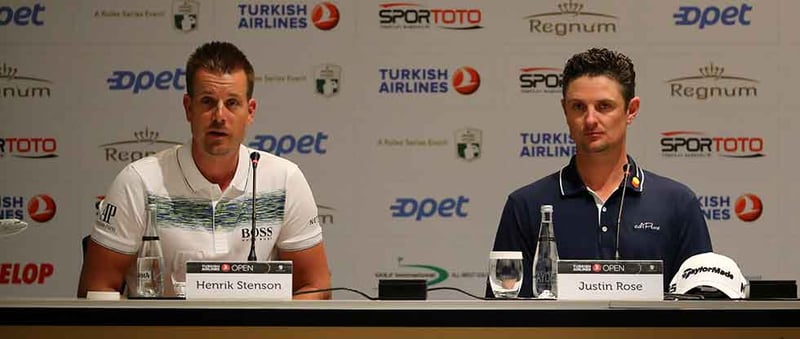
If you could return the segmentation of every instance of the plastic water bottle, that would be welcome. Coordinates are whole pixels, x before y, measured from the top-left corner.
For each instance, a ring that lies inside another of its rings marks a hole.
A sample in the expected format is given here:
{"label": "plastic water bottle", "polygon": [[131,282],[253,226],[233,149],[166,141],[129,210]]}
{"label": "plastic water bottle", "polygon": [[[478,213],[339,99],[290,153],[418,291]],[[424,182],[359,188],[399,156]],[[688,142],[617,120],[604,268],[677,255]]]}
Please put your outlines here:
{"label": "plastic water bottle", "polygon": [[558,255],[553,225],[553,205],[542,205],[540,209],[541,213],[541,220],[536,251],[534,258],[534,277],[533,292],[534,296],[540,299],[557,299],[557,267]]}
{"label": "plastic water bottle", "polygon": [[142,246],[137,259],[137,277],[138,282],[136,291],[138,297],[155,298],[163,296],[164,287],[163,276],[164,261],[162,249],[156,227],[157,213],[155,204],[149,204],[147,208],[148,219],[145,233],[142,238]]}

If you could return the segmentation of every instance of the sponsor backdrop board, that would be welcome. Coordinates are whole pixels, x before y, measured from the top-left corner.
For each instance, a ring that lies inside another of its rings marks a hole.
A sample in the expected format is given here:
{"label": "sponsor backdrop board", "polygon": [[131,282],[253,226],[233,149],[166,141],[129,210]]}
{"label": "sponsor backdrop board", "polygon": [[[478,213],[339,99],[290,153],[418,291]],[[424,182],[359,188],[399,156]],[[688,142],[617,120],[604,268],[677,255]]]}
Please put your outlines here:
{"label": "sponsor backdrop board", "polygon": [[[621,0],[467,1],[221,1],[195,0],[139,1],[0,1],[0,217],[24,219],[30,226],[22,231],[0,233],[0,297],[69,297],[75,294],[81,262],[80,239],[91,231],[96,205],[119,170],[130,162],[190,139],[180,100],[185,90],[185,59],[202,41],[225,40],[239,44],[256,68],[257,116],[244,143],[298,162],[315,192],[335,287],[355,287],[375,296],[378,278],[416,277],[428,280],[430,287],[457,287],[482,295],[490,250],[502,206],[509,192],[561,168],[575,151],[560,107],[562,66],[568,56],[592,46],[611,46],[631,56],[637,67],[641,114],[629,130],[629,151],[643,167],[686,183],[697,193],[707,219],[716,251],[736,259],[747,276],[774,279],[800,279],[797,220],[796,134],[800,131],[794,89],[800,75],[796,61],[800,52],[796,1],[625,1]],[[431,292],[434,299],[468,298],[452,291]],[[350,292],[335,292],[335,299],[361,299]],[[313,147],[296,147],[299,139],[313,140]]]}

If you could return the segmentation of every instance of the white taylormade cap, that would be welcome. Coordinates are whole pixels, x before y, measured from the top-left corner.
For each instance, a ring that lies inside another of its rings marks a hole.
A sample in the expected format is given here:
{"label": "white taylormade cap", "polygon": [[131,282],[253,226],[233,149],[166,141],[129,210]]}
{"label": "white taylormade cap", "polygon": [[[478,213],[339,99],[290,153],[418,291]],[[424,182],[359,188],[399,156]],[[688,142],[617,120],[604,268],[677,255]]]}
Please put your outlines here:
{"label": "white taylormade cap", "polygon": [[684,261],[670,283],[670,292],[673,293],[685,294],[691,290],[703,286],[712,287],[723,293],[731,299],[743,299],[748,297],[749,291],[749,283],[742,274],[737,264],[731,258],[718,254],[709,252],[695,255]]}

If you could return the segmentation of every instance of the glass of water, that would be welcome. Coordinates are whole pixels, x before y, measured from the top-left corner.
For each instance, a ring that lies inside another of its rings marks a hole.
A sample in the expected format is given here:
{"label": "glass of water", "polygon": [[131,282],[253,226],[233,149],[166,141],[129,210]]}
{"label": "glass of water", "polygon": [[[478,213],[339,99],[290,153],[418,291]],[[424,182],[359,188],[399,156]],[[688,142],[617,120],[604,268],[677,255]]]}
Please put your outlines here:
{"label": "glass of water", "polygon": [[175,253],[175,257],[173,258],[172,271],[170,277],[175,296],[180,297],[185,297],[186,279],[186,261],[194,261],[203,260],[204,254],[202,251],[180,250]]}
{"label": "glass of water", "polygon": [[521,251],[490,251],[489,274],[489,279],[492,290],[496,298],[517,298],[522,284],[523,276],[523,257]]}

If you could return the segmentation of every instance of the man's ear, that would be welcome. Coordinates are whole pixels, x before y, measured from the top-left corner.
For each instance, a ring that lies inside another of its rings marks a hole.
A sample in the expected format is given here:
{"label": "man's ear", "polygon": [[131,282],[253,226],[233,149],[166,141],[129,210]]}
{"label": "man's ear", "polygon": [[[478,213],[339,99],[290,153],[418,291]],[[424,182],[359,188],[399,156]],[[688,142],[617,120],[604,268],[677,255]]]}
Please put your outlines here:
{"label": "man's ear", "polygon": [[253,98],[252,98],[248,100],[248,124],[252,123],[254,121],[254,117],[257,107],[257,101]]}
{"label": "man's ear", "polygon": [[186,120],[190,122],[190,114],[191,98],[188,94],[184,94],[183,99],[183,103],[185,114]]}
{"label": "man's ear", "polygon": [[633,121],[638,115],[640,106],[640,98],[637,96],[633,98],[629,101],[626,117],[627,124],[630,125]]}

